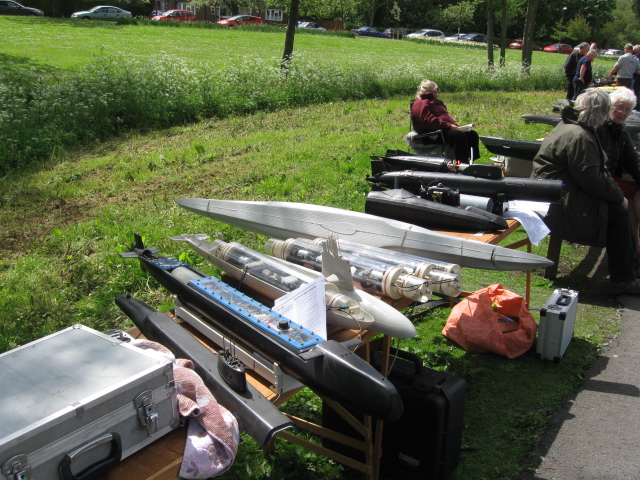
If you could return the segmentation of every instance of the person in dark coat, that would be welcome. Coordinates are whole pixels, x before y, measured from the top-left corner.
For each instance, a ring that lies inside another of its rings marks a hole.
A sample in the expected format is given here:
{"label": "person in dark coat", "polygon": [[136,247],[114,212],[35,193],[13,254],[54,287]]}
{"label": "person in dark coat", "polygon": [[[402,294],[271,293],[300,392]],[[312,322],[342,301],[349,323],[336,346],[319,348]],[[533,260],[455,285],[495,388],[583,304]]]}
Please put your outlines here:
{"label": "person in dark coat", "polygon": [[479,157],[479,135],[469,127],[460,127],[454,120],[447,110],[446,105],[438,97],[438,85],[430,80],[424,80],[420,85],[416,95],[417,99],[411,105],[411,118],[413,129],[419,134],[441,130],[446,144],[453,147],[455,160],[465,163],[471,162]]}
{"label": "person in dark coat", "polygon": [[[640,154],[636,151],[632,138],[623,125],[635,107],[637,99],[633,92],[627,88],[619,88],[610,94],[611,108],[609,119],[596,129],[596,133],[607,156],[606,168],[619,186],[628,202],[632,228],[637,245],[640,246],[640,239],[638,235],[638,227],[640,223]],[[623,174],[630,178],[624,178]]]}
{"label": "person in dark coat", "polygon": [[596,50],[590,49],[587,54],[578,61],[576,68],[576,73],[573,80],[574,88],[574,95],[573,100],[575,101],[579,94],[589,86],[593,78],[592,69],[592,63],[598,55]]}
{"label": "person in dark coat", "polygon": [[534,160],[532,178],[563,180],[565,187],[565,195],[562,202],[551,204],[545,221],[552,233],[570,242],[599,247],[606,247],[610,279],[615,293],[640,293],[640,281],[637,275],[636,246],[627,209],[628,203],[617,184],[605,167],[607,159],[594,130],[606,121],[610,112],[610,102],[608,93],[595,89],[584,92],[577,99],[574,106],[565,106],[562,112],[562,120],[545,138]]}
{"label": "person in dark coat", "polygon": [[574,96],[574,87],[573,82],[576,72],[577,62],[589,51],[589,45],[587,42],[583,42],[574,49],[572,53],[568,55],[564,65],[564,69],[567,80],[567,89],[566,100],[573,100]]}

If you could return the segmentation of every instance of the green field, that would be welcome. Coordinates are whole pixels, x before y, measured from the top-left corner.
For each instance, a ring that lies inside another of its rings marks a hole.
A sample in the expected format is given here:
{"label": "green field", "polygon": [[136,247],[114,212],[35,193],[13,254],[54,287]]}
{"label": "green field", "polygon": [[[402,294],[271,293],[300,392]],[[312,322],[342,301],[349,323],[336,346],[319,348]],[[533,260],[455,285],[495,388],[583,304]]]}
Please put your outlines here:
{"label": "green field", "polygon": [[[168,256],[189,258],[197,267],[212,274],[220,273],[183,246],[168,240],[168,236],[189,233],[223,234],[228,241],[241,241],[258,250],[266,239],[189,213],[175,206],[174,199],[191,197],[295,201],[364,211],[371,154],[382,154],[388,148],[405,148],[402,137],[408,130],[408,103],[420,77],[431,76],[440,82],[443,99],[459,123],[475,123],[480,134],[525,139],[541,138],[550,128],[540,125],[524,125],[520,116],[525,113],[546,113],[562,94],[563,85],[531,92],[531,84],[500,71],[494,76],[483,71],[485,52],[477,49],[397,41],[299,35],[295,47],[313,61],[301,62],[306,69],[314,62],[339,70],[345,85],[356,81],[346,73],[368,67],[370,71],[398,72],[377,78],[379,95],[356,99],[343,99],[279,108],[257,109],[142,131],[131,126],[97,141],[92,139],[59,147],[32,166],[5,174],[0,190],[0,352],[79,322],[102,331],[132,326],[113,303],[116,295],[127,292],[161,310],[173,308],[168,293],[141,271],[136,261],[122,259],[116,254],[129,248],[134,231],[144,235],[146,242]],[[512,479],[523,469],[536,468],[529,458],[534,443],[550,415],[581,385],[583,370],[594,360],[600,348],[615,334],[618,317],[616,300],[606,292],[606,278],[591,278],[578,267],[587,250],[574,245],[563,245],[561,276],[554,282],[543,279],[540,271],[533,272],[532,306],[542,306],[555,287],[569,287],[581,291],[580,319],[567,357],[559,364],[538,361],[532,351],[512,361],[492,354],[468,354],[440,335],[449,311],[439,310],[416,318],[419,338],[401,341],[399,347],[419,353],[428,365],[462,377],[469,383],[461,463],[454,475],[455,480]],[[0,31],[11,40],[0,45],[1,68],[50,74],[73,71],[73,81],[80,85],[97,55],[103,61],[138,56],[138,69],[153,52],[196,68],[223,69],[235,62],[265,62],[277,66],[285,36],[280,33],[86,24],[63,21],[0,18]],[[266,461],[256,443],[245,437],[235,466],[221,478],[248,479],[279,478],[322,479],[361,478],[361,474],[279,441],[274,462]],[[467,291],[496,283],[524,295],[524,273],[463,270],[463,278]],[[317,420],[319,405],[314,396],[304,393],[285,405],[286,411]],[[534,55],[536,82],[544,82],[545,68],[555,80],[564,57],[541,53]],[[258,82],[250,85],[256,96],[270,95],[281,86]],[[513,73],[520,57],[516,52],[506,52]],[[533,253],[546,255],[546,240]],[[473,63],[474,73],[465,73],[463,63]],[[491,162],[489,153],[483,149],[482,162]],[[246,45],[245,55],[233,56]],[[401,77],[404,86],[391,85]],[[512,239],[525,237],[521,230]]]}
{"label": "green field", "polygon": [[[1,17],[0,30],[4,32],[6,41],[0,45],[0,53],[8,59],[31,62],[56,68],[70,68],[85,65],[100,56],[118,57],[123,56],[144,59],[168,56],[182,60],[191,65],[204,65],[212,69],[245,62],[279,62],[284,48],[285,30],[274,26],[273,33],[253,32],[249,29],[233,29],[165,28],[145,26],[120,25],[109,22],[86,22],[63,19],[42,18],[38,19]],[[343,38],[330,35],[310,35],[298,34],[295,38],[295,55],[311,59],[321,65],[334,65],[338,63],[365,64],[374,70],[389,66],[400,68],[432,62],[447,68],[454,68],[459,65],[481,66],[486,64],[486,51],[449,42],[396,41],[374,38]],[[533,52],[533,68],[561,68],[564,62],[564,55]],[[520,51],[506,49],[506,63],[520,63]],[[597,64],[614,65],[612,59],[598,59]],[[497,62],[499,52],[496,48],[495,53]]]}

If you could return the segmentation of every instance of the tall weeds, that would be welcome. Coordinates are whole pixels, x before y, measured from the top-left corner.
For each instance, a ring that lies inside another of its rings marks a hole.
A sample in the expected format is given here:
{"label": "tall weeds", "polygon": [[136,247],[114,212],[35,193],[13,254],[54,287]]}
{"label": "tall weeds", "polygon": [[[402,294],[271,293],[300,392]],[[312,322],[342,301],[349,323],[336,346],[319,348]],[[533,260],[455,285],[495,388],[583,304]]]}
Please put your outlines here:
{"label": "tall weeds", "polygon": [[191,68],[177,58],[167,56],[140,60],[101,57],[80,70],[62,73],[31,69],[20,69],[0,74],[0,175],[51,157],[57,148],[75,148],[132,130],[147,130],[188,123],[199,119],[274,110],[317,103],[368,98],[384,98],[397,94],[411,94],[423,78],[432,78],[446,91],[526,91],[552,89],[562,83],[561,71],[533,68],[530,75],[523,75],[517,65],[488,72],[482,63],[452,67],[449,61],[433,61],[419,64],[408,63],[400,68],[381,65],[373,68],[366,61],[324,64],[297,55],[287,70],[283,71],[276,60],[268,61],[258,58],[246,58],[242,63],[230,65],[218,71],[210,71],[205,64]]}

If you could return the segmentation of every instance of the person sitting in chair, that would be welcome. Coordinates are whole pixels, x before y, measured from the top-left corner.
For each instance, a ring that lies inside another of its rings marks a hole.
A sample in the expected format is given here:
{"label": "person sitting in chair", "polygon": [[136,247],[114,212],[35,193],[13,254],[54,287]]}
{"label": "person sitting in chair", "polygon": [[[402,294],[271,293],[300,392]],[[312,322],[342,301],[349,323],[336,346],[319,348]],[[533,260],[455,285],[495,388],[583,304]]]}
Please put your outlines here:
{"label": "person sitting in chair", "polygon": [[551,203],[545,221],[552,233],[567,241],[597,247],[606,247],[609,271],[614,293],[640,294],[640,283],[635,241],[627,208],[629,202],[605,166],[607,157],[596,134],[596,129],[606,122],[610,115],[611,105],[609,95],[601,90],[593,89],[580,94],[573,106],[565,106],[561,113],[562,121],[545,137],[533,162],[532,178],[563,180],[565,193],[562,202]]}
{"label": "person sitting in chair", "polygon": [[[596,129],[596,133],[607,156],[606,168],[619,186],[628,202],[628,207],[631,219],[632,230],[636,241],[636,246],[640,245],[639,229],[640,221],[640,153],[635,150],[634,143],[624,124],[633,110],[637,102],[635,94],[628,88],[619,88],[610,94],[611,107],[609,119]],[[622,178],[626,174],[631,178]]]}
{"label": "person sitting in chair", "polygon": [[411,109],[411,118],[413,129],[419,134],[429,133],[441,129],[444,143],[454,148],[454,159],[463,163],[471,163],[479,157],[479,135],[474,131],[467,128],[461,129],[448,112],[444,102],[438,99],[438,84],[428,79],[421,82],[416,95],[417,99],[412,102]]}

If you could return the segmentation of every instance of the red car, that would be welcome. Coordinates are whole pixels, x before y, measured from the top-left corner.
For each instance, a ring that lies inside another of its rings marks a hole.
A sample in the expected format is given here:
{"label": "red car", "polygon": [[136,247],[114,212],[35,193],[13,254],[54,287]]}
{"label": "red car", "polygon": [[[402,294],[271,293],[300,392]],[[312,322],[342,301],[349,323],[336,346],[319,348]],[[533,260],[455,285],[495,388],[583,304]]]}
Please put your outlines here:
{"label": "red car", "polygon": [[544,47],[544,51],[547,52],[566,54],[568,54],[572,53],[573,49],[572,45],[557,43],[549,46]]}
{"label": "red car", "polygon": [[260,17],[247,15],[237,15],[232,17],[218,21],[217,23],[221,25],[232,26],[244,25],[251,24],[261,24],[262,20]]}
{"label": "red car", "polygon": [[[510,49],[516,49],[521,50],[523,45],[523,40],[521,39],[515,39],[509,46]],[[532,49],[534,51],[542,51],[542,48],[537,45],[533,44]]]}
{"label": "red car", "polygon": [[196,22],[197,18],[193,12],[185,10],[175,10],[169,10],[159,15],[154,16],[150,19],[158,21],[175,21],[192,22]]}

